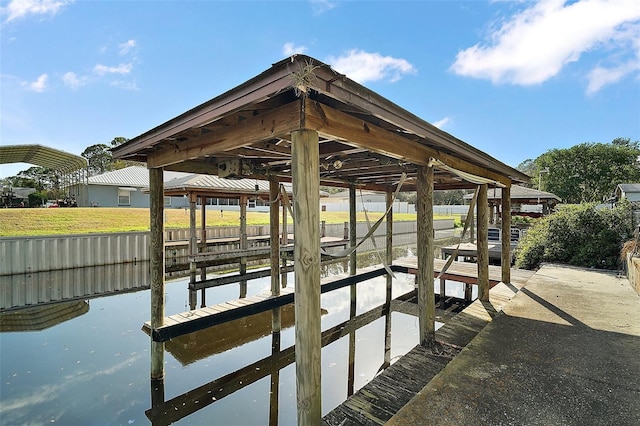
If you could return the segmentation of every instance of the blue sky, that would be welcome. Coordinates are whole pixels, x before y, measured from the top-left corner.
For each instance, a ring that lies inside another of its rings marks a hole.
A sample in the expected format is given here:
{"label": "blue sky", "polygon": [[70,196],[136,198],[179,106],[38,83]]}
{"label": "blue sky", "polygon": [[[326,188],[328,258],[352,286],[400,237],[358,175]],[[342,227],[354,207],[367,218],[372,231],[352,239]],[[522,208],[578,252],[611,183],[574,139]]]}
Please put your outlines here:
{"label": "blue sky", "polygon": [[[132,138],[268,69],[273,63],[294,53],[303,53],[330,64],[339,71],[431,123],[512,166],[554,148],[565,148],[584,142],[609,142],[618,136],[640,141],[640,4],[639,0],[445,1],[207,1],[111,1],[17,0],[0,2],[0,144],[42,144],[76,154],[96,143],[109,143],[116,135]],[[0,177],[11,176],[31,166],[26,164],[0,165]]]}

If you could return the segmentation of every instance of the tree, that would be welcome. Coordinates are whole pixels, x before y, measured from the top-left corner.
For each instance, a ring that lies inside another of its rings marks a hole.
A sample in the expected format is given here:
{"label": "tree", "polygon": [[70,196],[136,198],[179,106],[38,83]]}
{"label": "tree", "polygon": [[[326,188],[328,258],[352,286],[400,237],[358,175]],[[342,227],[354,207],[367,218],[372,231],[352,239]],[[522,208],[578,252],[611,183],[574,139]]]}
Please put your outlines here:
{"label": "tree", "polygon": [[640,154],[639,142],[633,142],[627,138],[617,138],[609,144],[599,143],[583,143],[567,149],[552,149],[541,155],[534,162],[536,167],[531,175],[535,186],[539,186],[541,190],[553,193],[560,197],[565,203],[600,202],[610,197],[618,184],[640,182],[640,165],[638,161]]}
{"label": "tree", "polygon": [[[517,166],[516,169],[526,174],[531,177],[533,177],[536,173],[537,175],[535,160],[531,159],[526,159]],[[533,185],[531,184],[525,184],[530,187]]]}
{"label": "tree", "polygon": [[88,171],[90,176],[101,174],[106,172],[112,170],[113,158],[108,145],[104,144],[95,144],[86,148],[80,155],[88,160]]}

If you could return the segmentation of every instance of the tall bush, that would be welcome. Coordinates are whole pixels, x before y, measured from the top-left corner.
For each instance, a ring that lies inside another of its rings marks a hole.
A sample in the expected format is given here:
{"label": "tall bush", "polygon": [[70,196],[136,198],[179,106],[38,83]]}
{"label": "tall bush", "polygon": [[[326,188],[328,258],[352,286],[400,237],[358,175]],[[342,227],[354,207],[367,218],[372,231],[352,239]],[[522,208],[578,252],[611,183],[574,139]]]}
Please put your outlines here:
{"label": "tall bush", "polygon": [[631,204],[623,200],[613,209],[597,209],[595,204],[568,205],[559,207],[557,212],[540,219],[530,228],[521,241],[516,252],[516,268],[535,269],[543,262],[549,262],[604,269],[617,269],[620,251],[625,241],[632,237],[633,231]]}

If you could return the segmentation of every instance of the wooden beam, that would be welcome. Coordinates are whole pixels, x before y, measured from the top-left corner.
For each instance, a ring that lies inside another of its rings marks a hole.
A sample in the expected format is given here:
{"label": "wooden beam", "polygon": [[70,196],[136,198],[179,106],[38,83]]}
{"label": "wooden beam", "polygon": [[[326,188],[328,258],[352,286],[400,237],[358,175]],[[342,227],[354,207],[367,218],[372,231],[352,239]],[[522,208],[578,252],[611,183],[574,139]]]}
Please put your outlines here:
{"label": "wooden beam", "polygon": [[432,147],[414,141],[374,125],[315,101],[306,98],[304,127],[315,130],[325,136],[338,139],[347,144],[372,151],[390,157],[420,165],[427,165],[431,157],[436,158],[451,167],[459,170],[506,184],[510,184],[510,178],[459,158],[453,155],[442,152]]}
{"label": "wooden beam", "polygon": [[149,154],[147,158],[147,167],[162,167],[211,155],[227,150],[241,147],[265,140],[278,137],[300,128],[300,102],[295,101],[261,114],[246,119],[234,125],[204,134],[198,137],[181,142],[176,141]]}
{"label": "wooden beam", "polygon": [[[150,194],[150,289],[151,294],[150,325],[153,330],[163,326],[165,307],[164,290],[165,282],[164,253],[164,224],[163,220],[164,212],[163,177],[163,168],[153,168],[149,170]],[[164,343],[151,341],[151,379],[162,379],[164,375]]]}
{"label": "wooden beam", "polygon": [[502,199],[501,208],[501,218],[502,236],[501,255],[502,281],[505,283],[511,283],[511,242],[510,244],[511,236],[511,188],[509,186],[502,188],[501,195]]}
{"label": "wooden beam", "polygon": [[315,426],[321,423],[321,345],[320,270],[319,203],[319,193],[318,136],[317,132],[308,130],[297,130],[292,133],[292,171],[294,200],[294,231],[296,236],[294,242],[295,294],[296,378],[298,426]]}
{"label": "wooden beam", "polygon": [[433,347],[435,343],[435,306],[434,275],[434,244],[433,211],[433,167],[421,166],[418,170],[417,201],[417,231],[418,235],[417,246],[417,255],[418,269],[416,277],[418,286],[418,305],[419,333],[420,343],[426,347]]}
{"label": "wooden beam", "polygon": [[488,302],[490,285],[489,280],[489,260],[488,237],[488,215],[487,184],[482,184],[479,191],[476,205],[477,211],[477,258],[478,280],[478,298],[482,301]]}

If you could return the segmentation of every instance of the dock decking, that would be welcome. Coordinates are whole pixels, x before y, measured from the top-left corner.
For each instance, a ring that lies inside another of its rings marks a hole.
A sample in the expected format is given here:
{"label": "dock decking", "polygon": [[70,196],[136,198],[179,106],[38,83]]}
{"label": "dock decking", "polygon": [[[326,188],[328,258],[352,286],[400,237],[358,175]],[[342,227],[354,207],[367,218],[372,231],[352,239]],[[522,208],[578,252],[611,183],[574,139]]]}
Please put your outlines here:
{"label": "dock decking", "polygon": [[[162,342],[185,334],[246,316],[255,314],[292,303],[294,299],[293,288],[289,287],[281,290],[279,297],[264,294],[228,301],[223,303],[172,315],[165,316],[163,326],[151,331],[150,322],[146,322],[143,327],[150,333],[154,341]],[[477,273],[475,264],[470,264],[454,261],[443,278],[473,284],[477,283]],[[322,284],[321,289],[322,293],[374,278],[386,274],[384,267],[353,276],[336,280]],[[403,272],[414,273],[417,266],[414,259],[409,258],[402,258],[393,264],[391,269],[397,272]],[[512,280],[516,283],[526,282],[528,270],[520,273],[513,269]],[[493,286],[499,281],[500,267],[490,267],[490,280]],[[435,259],[435,272],[437,275],[444,265],[444,261]]]}
{"label": "dock decking", "polygon": [[519,290],[534,273],[533,271],[524,271],[512,269],[512,277],[519,277],[513,284],[498,283],[490,291],[490,301],[483,303],[478,299],[436,331],[437,350],[429,350],[418,345],[340,405],[326,415],[323,420],[325,426],[383,425],[419,392],[426,384],[448,364],[451,359],[479,333]]}

